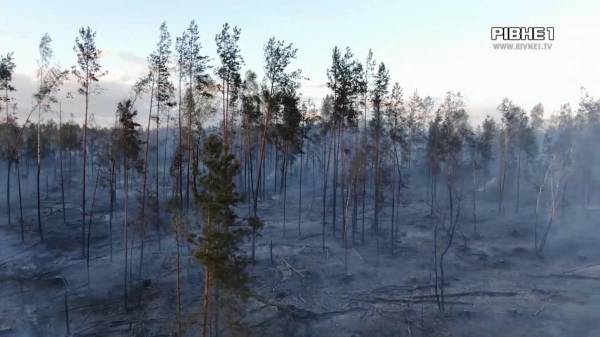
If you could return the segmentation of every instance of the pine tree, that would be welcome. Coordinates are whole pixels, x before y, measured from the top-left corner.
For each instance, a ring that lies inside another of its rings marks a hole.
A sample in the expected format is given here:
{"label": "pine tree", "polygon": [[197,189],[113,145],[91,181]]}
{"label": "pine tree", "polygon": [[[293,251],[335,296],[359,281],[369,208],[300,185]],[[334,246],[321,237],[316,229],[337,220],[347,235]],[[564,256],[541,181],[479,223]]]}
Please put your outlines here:
{"label": "pine tree", "polygon": [[[38,114],[37,119],[37,139],[36,143],[37,161],[36,183],[37,195],[37,210],[38,230],[41,238],[43,241],[43,235],[41,215],[40,179],[42,156],[42,149],[45,145],[42,144],[41,126],[42,111],[46,112],[50,110],[50,105],[56,102],[55,94],[59,89],[67,75],[67,72],[61,70],[52,64],[53,52],[51,45],[52,40],[47,33],[41,39],[38,49],[40,54],[38,62],[38,71],[39,85],[38,90],[34,95]],[[81,228],[85,228],[85,223],[83,223]],[[85,244],[85,238],[83,238],[83,244]]]}
{"label": "pine tree", "polygon": [[277,118],[277,122],[274,127],[276,136],[276,145],[282,154],[282,177],[281,184],[283,188],[283,221],[282,225],[283,235],[285,237],[286,225],[287,181],[289,163],[294,159],[295,155],[301,151],[301,142],[300,125],[302,118],[302,114],[299,107],[299,98],[294,87],[290,88],[285,88],[280,94],[279,100],[281,109],[275,113]]}
{"label": "pine tree", "polygon": [[[396,220],[396,203],[400,201],[401,189],[404,183],[401,168],[401,157],[408,157],[409,145],[409,137],[410,131],[413,126],[409,114],[407,117],[404,101],[402,89],[398,83],[395,83],[391,91],[389,99],[384,112],[391,141],[392,141],[393,167],[392,178],[393,182],[391,186],[392,194],[392,200],[391,229],[390,233],[391,245],[391,252],[394,253],[395,244]],[[400,151],[397,149],[400,145]]]}
{"label": "pine tree", "polygon": [[11,225],[11,196],[10,192],[11,170],[13,164],[17,164],[19,157],[19,152],[21,148],[21,138],[19,132],[20,131],[15,118],[8,116],[5,122],[0,124],[0,158],[6,161],[7,165],[6,199],[7,207],[7,214],[8,224]]}
{"label": "pine tree", "polygon": [[518,144],[519,131],[521,128],[522,121],[525,115],[524,110],[515,105],[509,100],[506,97],[497,108],[502,116],[501,121],[502,125],[500,135],[500,151],[501,153],[498,183],[498,212],[502,214],[506,187],[506,180],[510,164],[512,164],[515,159],[515,150]]}
{"label": "pine tree", "polygon": [[183,106],[185,107],[186,131],[186,138],[181,149],[187,152],[185,157],[186,165],[186,210],[190,208],[190,190],[191,184],[196,184],[191,176],[193,169],[193,165],[197,166],[197,158],[193,159],[195,151],[194,146],[195,142],[193,128],[201,125],[196,122],[199,104],[198,99],[210,96],[207,88],[212,86],[211,80],[206,72],[208,68],[208,57],[201,54],[201,47],[199,33],[197,24],[192,20],[189,26],[181,37],[181,49],[178,50],[179,56],[182,60],[182,69],[185,73],[187,78],[187,88],[184,95]]}
{"label": "pine tree", "polygon": [[233,208],[241,199],[235,190],[234,177],[239,173],[240,167],[239,162],[230,154],[226,150],[221,138],[216,135],[211,135],[205,140],[202,156],[202,161],[208,171],[199,177],[199,185],[201,189],[196,196],[197,202],[201,209],[205,221],[202,230],[202,236],[199,240],[199,247],[195,255],[204,266],[203,325],[203,336],[207,336],[208,332],[210,305],[210,293],[213,282],[218,287],[222,287],[236,291],[243,295],[247,292],[246,286],[247,276],[245,270],[248,260],[240,253],[240,244],[249,232],[245,226],[239,226],[236,220],[236,215]]}
{"label": "pine tree", "polygon": [[[170,108],[174,106],[173,95],[174,97],[174,87],[170,79],[171,55],[171,39],[165,21],[160,25],[160,35],[155,52],[150,57],[150,62],[155,72],[156,81],[156,113],[155,117],[156,125],[156,133],[155,190],[156,231],[160,250],[160,212],[159,181],[160,177],[159,168],[160,167],[159,160],[160,141],[159,136],[161,114],[167,114],[167,122]],[[168,136],[168,128],[167,130],[167,138]]]}
{"label": "pine tree", "polygon": [[493,142],[496,136],[496,127],[494,119],[488,116],[485,119],[475,132],[465,139],[469,146],[469,151],[471,164],[472,182],[472,197],[473,231],[475,235],[479,235],[477,227],[477,194],[479,183],[479,177],[483,174],[484,188],[487,182],[487,173],[489,169],[489,165],[493,158]]}
{"label": "pine tree", "polygon": [[280,96],[283,91],[290,88],[298,89],[299,85],[299,81],[301,77],[301,71],[297,70],[290,72],[286,71],[292,60],[296,58],[297,50],[291,43],[286,45],[284,41],[276,40],[273,36],[267,42],[264,48],[265,66],[265,79],[263,89],[263,95],[266,107],[266,112],[264,116],[263,127],[258,156],[256,186],[253,195],[253,217],[257,218],[258,198],[263,170],[263,164],[265,157],[267,139],[268,133],[273,116],[277,111]]}
{"label": "pine tree", "polygon": [[[345,176],[344,163],[345,165],[344,157],[347,152],[343,143],[345,138],[345,131],[347,127],[356,127],[358,124],[358,117],[359,113],[356,108],[360,93],[364,92],[366,87],[362,65],[355,59],[350,49],[347,47],[343,56],[336,46],[332,53],[332,63],[327,72],[328,80],[327,86],[332,90],[333,96],[333,109],[331,117],[334,125],[334,131],[338,134],[333,138],[338,142],[334,145],[336,148],[334,154],[333,193],[332,228],[335,233],[336,226],[338,177],[339,165],[337,164],[341,162],[341,175]],[[345,218],[345,202],[342,205],[342,223],[344,229],[346,225]],[[342,200],[346,199],[344,189],[343,179],[342,178],[341,194]]]}
{"label": "pine tree", "polygon": [[89,27],[81,27],[75,40],[74,51],[77,57],[77,66],[73,67],[72,72],[79,82],[78,92],[85,97],[83,129],[82,156],[83,157],[82,164],[82,255],[85,255],[85,228],[86,206],[86,198],[87,146],[88,148],[87,137],[89,105],[90,96],[98,93],[97,81],[107,73],[102,71],[102,67],[99,62],[102,52],[95,44],[96,32]]}
{"label": "pine tree", "polygon": [[384,64],[380,63],[374,79],[373,87],[371,91],[371,101],[373,105],[373,116],[371,122],[371,130],[374,140],[375,145],[374,154],[374,218],[372,228],[377,237],[379,236],[379,213],[381,209],[382,196],[381,185],[381,140],[384,130],[383,107],[384,101],[388,93],[388,87],[390,78],[389,73]]}
{"label": "pine tree", "polygon": [[[156,213],[154,216],[157,236],[160,250],[160,229],[159,168],[159,154],[160,144],[159,139],[160,119],[161,109],[166,110],[170,108],[174,104],[171,100],[174,93],[174,87],[170,80],[170,53],[171,39],[165,22],[163,22],[160,27],[159,41],[157,42],[156,49],[148,58],[149,68],[149,73],[136,84],[137,89],[140,93],[148,91],[149,85],[150,97],[150,108],[148,118],[148,123],[146,129],[146,138],[144,150],[143,173],[140,220],[141,224],[141,238],[140,253],[139,276],[141,278],[143,263],[145,239],[146,227],[146,210],[148,183],[148,178],[150,167],[149,151],[150,149],[150,128],[152,119],[155,120],[156,130],[155,185],[155,193],[153,197],[154,202],[153,206]],[[152,115],[153,102],[156,102],[156,113]]]}
{"label": "pine tree", "polygon": [[2,142],[0,155],[7,161],[7,184],[6,188],[7,206],[7,212],[8,224],[11,224],[10,186],[10,174],[12,166],[18,159],[18,154],[19,146],[18,142],[19,136],[16,121],[10,115],[10,104],[12,100],[8,93],[16,90],[12,83],[12,79],[16,65],[13,57],[13,53],[9,53],[4,56],[0,56],[0,92],[4,91],[4,96],[0,97],[0,101],[5,103],[4,106],[0,103],[0,111],[4,108],[6,113],[6,118],[5,123],[1,124],[3,129],[2,134],[6,137]]}
{"label": "pine tree", "polygon": [[445,278],[444,259],[452,246],[458,226],[461,212],[462,192],[458,182],[463,162],[463,149],[466,139],[472,135],[468,122],[468,117],[462,95],[458,93],[448,92],[444,101],[439,108],[439,112],[442,117],[442,121],[439,130],[439,136],[438,159],[442,164],[448,195],[448,214],[443,217],[448,220],[444,232],[446,241],[438,260],[437,247],[437,234],[441,219],[436,220],[434,232],[435,276],[436,285],[435,292],[439,310],[443,312],[445,308],[445,296],[444,292]]}
{"label": "pine tree", "polygon": [[541,103],[537,103],[532,109],[530,113],[530,117],[531,125],[534,129],[535,130],[539,130],[543,127],[544,123],[544,107]]}
{"label": "pine tree", "polygon": [[127,99],[117,105],[117,113],[119,117],[119,127],[120,131],[117,140],[118,144],[115,148],[119,149],[118,155],[121,159],[123,164],[124,198],[124,222],[123,227],[124,233],[123,237],[124,249],[124,305],[127,310],[128,306],[128,231],[129,221],[128,217],[129,203],[129,173],[131,168],[140,169],[139,160],[140,147],[139,134],[137,129],[140,125],[135,120],[138,111],[134,109],[132,99]]}
{"label": "pine tree", "polygon": [[241,83],[240,68],[243,63],[243,59],[240,53],[239,42],[241,31],[237,26],[230,30],[229,24],[225,22],[220,33],[216,35],[215,40],[217,47],[217,53],[221,61],[221,65],[217,70],[217,74],[221,81],[221,85],[220,90],[222,95],[223,129],[223,140],[226,148],[229,149],[231,140],[228,129],[232,127],[229,123],[232,118],[229,109],[234,105],[240,90]]}
{"label": "pine tree", "polygon": [[12,100],[10,96],[9,97],[9,92],[12,92],[16,90],[12,83],[14,73],[16,66],[15,61],[14,63],[13,53],[8,53],[4,56],[0,56],[0,92],[4,92],[4,96],[0,98],[0,102],[4,102],[5,104],[3,107],[0,103],[0,112],[4,107],[5,111],[7,124],[9,119],[10,113],[10,109],[9,107]]}

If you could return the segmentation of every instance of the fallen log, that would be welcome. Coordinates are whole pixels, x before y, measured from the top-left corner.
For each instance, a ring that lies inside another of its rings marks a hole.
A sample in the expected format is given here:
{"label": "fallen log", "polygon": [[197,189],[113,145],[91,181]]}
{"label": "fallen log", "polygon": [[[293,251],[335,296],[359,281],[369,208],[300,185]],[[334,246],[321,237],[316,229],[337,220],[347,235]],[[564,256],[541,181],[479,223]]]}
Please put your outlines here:
{"label": "fallen log", "polygon": [[250,296],[259,302],[265,305],[277,308],[278,311],[287,315],[294,319],[298,320],[319,319],[325,319],[334,316],[346,314],[355,312],[359,312],[366,311],[366,308],[359,307],[355,307],[347,309],[330,311],[322,312],[316,312],[302,308],[289,304],[284,304],[271,301],[253,292]]}
{"label": "fallen log", "polygon": [[525,276],[533,278],[554,278],[569,279],[590,280],[600,280],[600,277],[594,276],[581,275],[571,274],[549,274],[543,275],[529,274],[525,274]]}
{"label": "fallen log", "polygon": [[[520,294],[516,292],[504,291],[497,291],[499,292],[491,291],[472,291],[470,292],[466,292],[452,293],[444,294],[444,297],[448,298],[459,297],[514,297]],[[433,295],[418,295],[416,296],[412,296],[413,299],[417,299],[434,298],[437,296]]]}
{"label": "fallen log", "polygon": [[299,276],[304,277],[304,274],[296,269],[283,257],[281,257],[282,262],[292,271],[298,274]]}

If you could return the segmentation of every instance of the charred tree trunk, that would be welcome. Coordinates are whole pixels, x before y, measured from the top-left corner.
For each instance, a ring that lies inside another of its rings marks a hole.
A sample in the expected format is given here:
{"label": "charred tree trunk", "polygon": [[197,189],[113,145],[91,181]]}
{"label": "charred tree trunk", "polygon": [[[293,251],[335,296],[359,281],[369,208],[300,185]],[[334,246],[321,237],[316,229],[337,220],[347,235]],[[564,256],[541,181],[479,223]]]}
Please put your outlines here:
{"label": "charred tree trunk", "polygon": [[301,149],[300,152],[300,158],[299,179],[299,191],[298,196],[299,194],[298,209],[298,237],[300,240],[301,236],[301,226],[302,204],[302,186],[303,164],[303,149]]}
{"label": "charred tree trunk", "polygon": [[7,211],[8,223],[9,227],[11,224],[11,204],[10,199],[11,201],[10,188],[10,175],[11,171],[12,161],[13,160],[7,159],[7,173],[6,194]]}
{"label": "charred tree trunk", "polygon": [[127,312],[128,309],[128,191],[129,187],[128,176],[128,163],[125,157],[123,170],[124,178],[124,240],[123,238],[124,246],[124,307]]}
{"label": "charred tree trunk", "polygon": [[159,252],[161,249],[161,244],[160,221],[160,196],[159,192],[160,188],[160,184],[159,179],[160,175],[159,168],[160,168],[159,157],[160,148],[159,133],[160,123],[159,125],[160,117],[160,102],[157,98],[156,124],[156,152],[155,170],[156,174],[155,179],[155,184],[156,198],[155,202],[156,216],[155,222],[158,244]]}
{"label": "charred tree trunk", "polygon": [[97,173],[96,176],[96,180],[94,185],[94,189],[92,197],[92,201],[90,209],[90,213],[88,225],[87,236],[87,246],[86,263],[87,279],[88,289],[90,286],[90,255],[91,248],[90,250],[91,238],[91,227],[93,219],[93,213],[96,197],[96,193],[99,179],[99,175]]}
{"label": "charred tree trunk", "polygon": [[336,229],[336,222],[337,200],[337,192],[338,176],[340,140],[340,127],[338,123],[337,130],[337,136],[335,128],[333,132],[334,142],[334,171],[332,185],[332,229],[334,236]]}
{"label": "charred tree trunk", "polygon": [[60,174],[61,196],[62,207],[63,219],[63,225],[67,226],[66,225],[66,214],[65,199],[64,180],[63,157],[63,153],[62,132],[62,103],[59,106],[59,154]]}
{"label": "charred tree trunk", "polygon": [[180,239],[180,234],[179,232],[181,229],[179,218],[178,217],[176,224],[176,230],[175,234],[176,244],[176,269],[177,273],[176,278],[177,276],[176,283],[176,292],[177,308],[176,312],[177,326],[177,337],[182,337],[182,323],[181,318],[182,314],[181,295],[181,262]]}
{"label": "charred tree trunk", "polygon": [[288,146],[286,145],[285,147],[284,156],[282,164],[283,166],[282,179],[281,181],[283,189],[283,237],[285,237],[286,227],[286,215],[287,193],[287,181],[288,161],[289,163],[287,151],[288,153]]}
{"label": "charred tree trunk", "polygon": [[204,279],[203,302],[203,321],[202,336],[207,337],[208,335],[209,312],[210,304],[209,306],[210,298],[210,275],[209,271],[206,266],[204,269]]}
{"label": "charred tree trunk", "polygon": [[20,214],[19,218],[21,235],[21,241],[23,244],[24,240],[24,228],[23,209],[22,198],[21,187],[21,183],[20,162],[20,158],[18,158],[16,162],[17,176],[18,189],[19,205],[19,210]]}
{"label": "charred tree trunk", "polygon": [[111,161],[110,183],[109,190],[109,199],[110,197],[109,206],[109,235],[110,263],[113,259],[113,228],[114,206],[116,194],[116,182],[115,161],[113,158]]}
{"label": "charred tree trunk", "polygon": [[83,130],[82,158],[82,222],[81,226],[82,232],[82,256],[86,257],[85,256],[85,227],[86,205],[86,186],[87,144],[87,123],[88,119],[89,97],[89,84],[90,76],[89,72],[86,72],[85,85],[84,94],[85,92],[85,110]]}
{"label": "charred tree trunk", "polygon": [[517,163],[517,176],[516,187],[517,191],[516,200],[516,206],[515,204],[517,214],[519,213],[520,201],[520,183],[521,163],[521,152],[522,151],[518,150]]}
{"label": "charred tree trunk", "polygon": [[[36,172],[36,179],[37,185],[36,183],[37,191],[37,215],[38,229],[40,237],[40,238],[43,242],[44,237],[43,234],[41,218],[41,207],[40,186],[41,161],[39,157],[39,149],[38,151],[38,158]],[[39,135],[38,137],[38,143],[39,141]],[[85,222],[84,225],[85,227]]]}
{"label": "charred tree trunk", "polygon": [[472,201],[473,221],[473,230],[475,235],[478,235],[477,220],[477,176],[475,163],[473,160],[472,171],[472,179],[473,177],[472,185],[473,183],[472,192]]}
{"label": "charred tree trunk", "polygon": [[324,179],[323,186],[323,206],[322,204],[323,209],[322,228],[322,248],[325,253],[325,236],[326,216],[326,212],[327,206],[326,208],[328,177],[329,168],[332,149],[334,146],[334,135],[331,136],[331,143],[327,152],[327,138],[325,133],[324,141],[323,152],[324,159],[323,160],[324,171],[323,172]]}
{"label": "charred tree trunk", "polygon": [[[40,186],[41,161],[41,138],[40,140],[41,107],[38,107],[38,112],[37,135],[37,165],[36,178],[37,200],[37,215],[38,229],[41,241],[44,239],[43,234],[41,218],[41,209]],[[85,229],[85,222],[83,225]]]}
{"label": "charred tree trunk", "polygon": [[139,273],[140,280],[142,276],[143,261],[144,255],[145,233],[145,211],[146,205],[147,183],[149,164],[148,160],[150,141],[150,128],[152,117],[152,108],[154,93],[154,78],[153,78],[151,87],[150,98],[150,106],[146,131],[146,139],[144,153],[144,160],[142,170],[143,170],[142,185],[141,203],[140,222],[140,250]]}

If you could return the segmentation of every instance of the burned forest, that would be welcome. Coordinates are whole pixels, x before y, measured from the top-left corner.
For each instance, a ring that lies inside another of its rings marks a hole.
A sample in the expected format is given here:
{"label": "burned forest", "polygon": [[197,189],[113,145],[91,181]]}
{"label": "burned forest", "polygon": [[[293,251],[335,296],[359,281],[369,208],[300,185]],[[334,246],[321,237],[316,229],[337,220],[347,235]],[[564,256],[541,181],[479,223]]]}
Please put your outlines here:
{"label": "burned forest", "polygon": [[[153,48],[143,51],[143,72],[131,70],[132,80],[120,98],[110,100],[105,89],[116,70],[107,62],[102,29],[85,25],[66,37],[49,33],[29,42],[38,54],[17,57],[9,44],[0,44],[0,180],[0,336],[407,336],[600,336],[600,258],[598,222],[600,215],[600,98],[582,87],[579,97],[556,108],[546,108],[544,101],[529,107],[507,96],[483,112],[471,106],[468,91],[430,92],[405,88],[392,70],[400,62],[374,50],[336,45],[321,53],[322,98],[303,94],[310,77],[301,67],[304,50],[291,39],[275,36],[259,41],[245,41],[260,49],[259,62],[243,48],[246,29],[225,23],[212,35],[188,19],[183,30],[153,22]],[[18,73],[21,63],[35,64],[34,94],[20,100]]]}

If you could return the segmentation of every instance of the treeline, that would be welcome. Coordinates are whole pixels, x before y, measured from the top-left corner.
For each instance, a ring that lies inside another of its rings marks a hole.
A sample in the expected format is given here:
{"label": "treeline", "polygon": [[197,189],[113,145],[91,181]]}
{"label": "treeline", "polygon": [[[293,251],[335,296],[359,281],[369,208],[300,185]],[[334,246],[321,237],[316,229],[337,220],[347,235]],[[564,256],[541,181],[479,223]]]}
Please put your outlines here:
{"label": "treeline", "polygon": [[[512,211],[534,213],[532,245],[535,254],[543,254],[551,228],[569,204],[587,209],[594,196],[597,145],[600,128],[600,101],[584,93],[576,110],[567,104],[548,117],[540,103],[528,111],[505,98],[498,106],[499,120],[487,116],[479,126],[471,124],[462,94],[449,91],[440,102],[416,92],[408,94],[391,79],[384,62],[377,63],[371,51],[363,63],[348,49],[334,48],[327,72],[329,93],[318,106],[300,95],[302,73],[291,66],[299,51],[292,45],[272,37],[264,45],[264,79],[251,70],[242,71],[244,61],[238,44],[242,30],[225,24],[215,38],[218,55],[214,63],[203,52],[198,26],[192,21],[187,29],[173,41],[165,23],[161,24],[156,48],[148,57],[148,72],[132,87],[130,96],[117,103],[112,126],[90,128],[89,119],[103,74],[100,49],[95,46],[95,32],[88,27],[79,30],[74,47],[76,65],[69,71],[56,67],[48,34],[41,38],[38,75],[39,89],[34,96],[35,104],[21,124],[16,121],[12,79],[16,66],[11,53],[0,59],[0,89],[5,117],[1,126],[1,155],[7,166],[6,203],[8,224],[17,219],[25,241],[21,180],[23,164],[36,163],[37,227],[40,240],[45,238],[40,179],[42,169],[58,171],[64,225],[70,212],[81,217],[81,249],[89,273],[90,239],[98,193],[108,193],[110,254],[113,258],[113,221],[116,207],[123,212],[124,305],[130,307],[128,292],[135,280],[142,280],[147,233],[153,231],[159,244],[168,230],[177,242],[177,323],[181,336],[180,246],[196,245],[196,256],[204,267],[204,283],[202,328],[205,336],[218,320],[215,288],[233,289],[247,297],[253,293],[247,286],[246,267],[256,261],[256,239],[262,225],[259,203],[277,195],[282,208],[281,235],[290,236],[289,221],[297,223],[297,238],[302,238],[303,215],[321,210],[323,252],[327,252],[327,239],[340,240],[347,250],[373,241],[378,255],[386,250],[393,255],[401,244],[402,209],[411,203],[426,203],[433,223],[435,290],[439,310],[444,310],[444,260],[458,235],[467,240],[465,225],[471,225],[470,237],[481,238],[478,222],[481,200],[496,202],[498,217]],[[83,125],[63,120],[62,105],[73,94],[83,95],[85,104],[81,109]],[[65,208],[66,200],[73,202],[71,180],[81,178],[81,213]],[[294,187],[298,219],[289,219],[288,187]],[[78,93],[63,93],[61,88],[69,77],[79,83]],[[139,244],[137,277],[131,267],[136,239]],[[11,180],[17,174],[18,206],[13,203]],[[207,127],[207,121],[218,116],[219,127]],[[242,251],[244,241],[251,242],[251,252]],[[138,120],[138,110],[144,110],[148,119]],[[58,123],[46,117],[58,114]]]}

